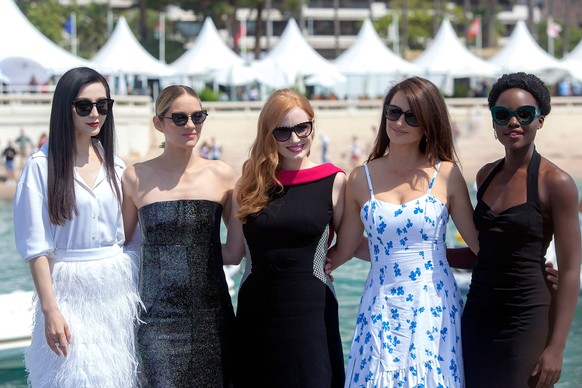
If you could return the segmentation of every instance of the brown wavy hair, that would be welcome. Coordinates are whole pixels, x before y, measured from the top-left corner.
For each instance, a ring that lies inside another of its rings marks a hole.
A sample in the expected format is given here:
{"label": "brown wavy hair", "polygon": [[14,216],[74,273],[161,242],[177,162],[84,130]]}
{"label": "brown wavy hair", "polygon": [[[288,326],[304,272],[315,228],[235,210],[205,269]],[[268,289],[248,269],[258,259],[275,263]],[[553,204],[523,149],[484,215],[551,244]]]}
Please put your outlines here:
{"label": "brown wavy hair", "polygon": [[292,89],[281,89],[272,93],[263,106],[259,116],[257,127],[257,135],[250,149],[249,157],[242,166],[242,175],[239,182],[239,190],[236,198],[240,206],[237,216],[244,224],[247,217],[258,213],[266,206],[269,200],[269,195],[273,189],[282,189],[282,185],[275,175],[280,167],[277,141],[272,135],[272,131],[282,120],[287,113],[296,108],[304,110],[312,121],[314,117],[314,110],[306,97]]}
{"label": "brown wavy hair", "polygon": [[447,106],[442,94],[434,84],[428,80],[420,77],[411,77],[400,82],[391,87],[383,101],[381,118],[377,136],[372,150],[367,160],[368,162],[385,155],[389,150],[390,141],[387,134],[384,110],[398,91],[402,91],[406,97],[412,111],[419,122],[425,133],[419,145],[420,150],[432,165],[442,161],[448,161],[458,164],[458,158],[454,147],[452,125]]}

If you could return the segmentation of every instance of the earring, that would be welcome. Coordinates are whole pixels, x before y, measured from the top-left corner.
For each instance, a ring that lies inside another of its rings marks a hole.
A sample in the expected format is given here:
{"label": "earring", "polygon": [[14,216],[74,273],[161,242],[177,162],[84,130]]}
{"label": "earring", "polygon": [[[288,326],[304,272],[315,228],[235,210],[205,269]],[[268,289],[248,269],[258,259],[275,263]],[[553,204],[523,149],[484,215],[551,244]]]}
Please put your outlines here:
{"label": "earring", "polygon": [[495,129],[494,130],[494,137],[497,141],[498,137]]}

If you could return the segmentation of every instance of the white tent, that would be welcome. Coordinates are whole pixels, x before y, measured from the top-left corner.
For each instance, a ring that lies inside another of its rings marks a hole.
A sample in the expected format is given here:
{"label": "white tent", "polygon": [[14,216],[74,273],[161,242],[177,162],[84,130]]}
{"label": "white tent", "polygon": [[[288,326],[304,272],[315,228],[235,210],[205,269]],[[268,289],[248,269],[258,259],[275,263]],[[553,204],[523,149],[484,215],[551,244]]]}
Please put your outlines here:
{"label": "white tent", "polygon": [[542,49],[529,32],[524,21],[520,20],[517,23],[509,38],[507,44],[496,54],[487,61],[501,68],[503,73],[520,72],[535,73],[547,82],[554,82],[568,73],[567,69],[562,63]]}
{"label": "white tent", "polygon": [[572,77],[582,82],[582,39],[573,50],[561,60],[562,64],[569,70]]}
{"label": "white tent", "polygon": [[354,43],[334,61],[334,65],[341,73],[347,77],[347,81],[342,87],[335,88],[337,95],[347,95],[352,98],[364,95],[372,97],[383,95],[393,80],[404,75],[418,74],[422,72],[422,68],[402,58],[389,49],[378,35],[371,21],[366,19],[361,28]]}
{"label": "white tent", "polygon": [[413,63],[424,68],[424,74],[428,78],[448,94],[452,94],[452,82],[454,78],[479,77],[494,77],[498,75],[498,69],[496,65],[489,63],[470,52],[459,39],[448,19],[444,19],[438,31],[430,45],[423,52]]}
{"label": "white tent", "polygon": [[157,78],[172,75],[173,71],[169,66],[158,60],[146,51],[136,38],[130,29],[125,17],[121,16],[118,21],[114,30],[106,43],[91,60],[100,66],[103,72],[110,75],[119,74],[147,76],[153,78]]}
{"label": "white tent", "polygon": [[79,66],[87,66],[96,67],[89,62],[68,52],[51,41],[34,27],[20,10],[13,0],[0,0],[0,14],[3,20],[0,24],[0,71],[9,78],[12,84],[28,84],[33,75],[38,83],[44,83],[53,75],[61,75],[71,68]]}
{"label": "white tent", "polygon": [[286,87],[302,83],[305,76],[312,76],[310,84],[324,84],[329,87],[331,83],[345,82],[345,78],[335,67],[312,48],[305,39],[298,26],[295,20],[291,18],[277,43],[267,54],[264,58],[254,63],[254,67],[258,70],[261,75],[261,82],[273,87]]}
{"label": "white tent", "polygon": [[228,47],[219,34],[211,18],[207,17],[199,34],[195,42],[186,52],[170,65],[176,75],[196,77],[210,80],[214,78],[216,73],[222,70],[229,69],[236,65],[244,65],[244,60]]}

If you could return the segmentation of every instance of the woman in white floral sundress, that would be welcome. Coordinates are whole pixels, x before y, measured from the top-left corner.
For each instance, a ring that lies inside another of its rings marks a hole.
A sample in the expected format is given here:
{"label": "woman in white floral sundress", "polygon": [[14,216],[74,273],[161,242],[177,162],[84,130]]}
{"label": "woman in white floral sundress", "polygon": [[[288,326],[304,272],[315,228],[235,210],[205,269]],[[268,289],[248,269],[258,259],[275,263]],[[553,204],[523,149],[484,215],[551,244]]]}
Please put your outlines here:
{"label": "woman in white floral sundress", "polygon": [[374,147],[367,164],[352,171],[347,188],[344,215],[338,238],[338,245],[330,251],[331,268],[335,268],[351,258],[363,232],[368,236],[371,266],[360,305],[346,375],[346,387],[464,387],[461,335],[462,298],[446,258],[445,234],[449,213],[465,240],[475,253],[478,249],[477,235],[472,220],[472,209],[466,184],[455,160],[451,124],[445,101],[436,87],[425,79],[415,77],[403,81],[392,87],[385,98],[383,116]]}

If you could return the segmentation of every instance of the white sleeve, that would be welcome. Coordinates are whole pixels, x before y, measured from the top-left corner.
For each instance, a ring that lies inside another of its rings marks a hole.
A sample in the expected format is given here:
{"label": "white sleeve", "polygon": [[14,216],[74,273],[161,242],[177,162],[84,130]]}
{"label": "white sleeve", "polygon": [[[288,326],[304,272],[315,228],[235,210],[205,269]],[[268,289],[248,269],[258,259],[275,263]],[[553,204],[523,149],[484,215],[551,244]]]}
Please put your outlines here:
{"label": "white sleeve", "polygon": [[46,255],[54,250],[54,242],[53,233],[48,211],[47,201],[43,189],[46,185],[46,180],[43,173],[43,165],[35,162],[32,158],[27,164],[21,175],[17,185],[14,200],[13,212],[14,218],[14,228],[16,247],[20,255],[26,262],[39,256]]}

